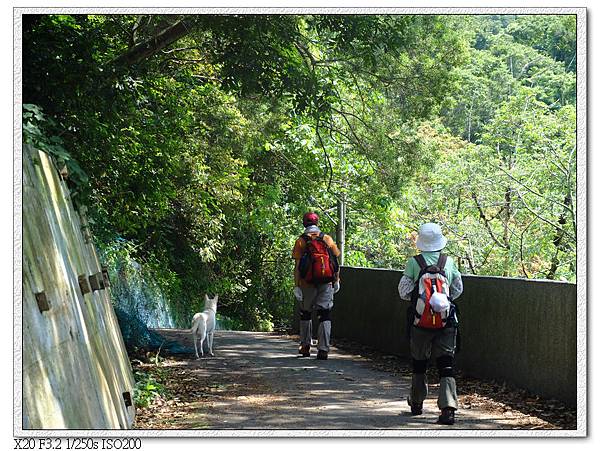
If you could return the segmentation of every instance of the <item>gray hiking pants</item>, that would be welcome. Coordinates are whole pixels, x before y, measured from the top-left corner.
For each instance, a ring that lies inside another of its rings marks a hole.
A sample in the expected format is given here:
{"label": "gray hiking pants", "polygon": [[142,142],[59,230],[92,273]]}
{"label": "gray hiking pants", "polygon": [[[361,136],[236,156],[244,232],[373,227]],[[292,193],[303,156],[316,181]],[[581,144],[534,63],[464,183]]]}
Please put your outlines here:
{"label": "gray hiking pants", "polygon": [[[333,306],[333,288],[331,283],[327,283],[314,286],[302,287],[303,300],[300,303],[300,310],[306,312],[311,312],[316,309],[319,314],[325,313],[326,316],[320,315],[323,318],[328,318],[329,311]],[[331,324],[331,320],[327,319],[323,321],[320,321],[317,333],[318,342],[317,349],[328,352],[330,347]],[[312,320],[300,319],[300,343],[310,345],[312,336]]]}
{"label": "gray hiking pants", "polygon": [[[436,330],[412,327],[410,345],[411,355],[415,362],[427,362],[432,357],[435,361],[438,368],[451,366],[446,372],[452,373],[452,364],[456,347],[456,328],[452,327]],[[456,382],[454,377],[440,374],[440,386],[437,404],[440,409],[448,407],[458,409]],[[428,392],[427,381],[425,372],[413,369],[410,401],[414,404],[420,404],[426,399]],[[413,367],[417,366],[413,361]],[[445,374],[444,370],[439,371]]]}

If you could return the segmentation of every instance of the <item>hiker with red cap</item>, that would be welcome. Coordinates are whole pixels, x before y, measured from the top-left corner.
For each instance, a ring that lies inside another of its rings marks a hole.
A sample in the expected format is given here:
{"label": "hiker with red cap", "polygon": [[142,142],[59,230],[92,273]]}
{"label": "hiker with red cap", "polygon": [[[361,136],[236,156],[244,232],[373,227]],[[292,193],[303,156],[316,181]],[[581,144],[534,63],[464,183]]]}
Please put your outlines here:
{"label": "hiker with red cap", "polygon": [[299,353],[304,357],[310,356],[310,350],[312,335],[312,311],[316,309],[319,322],[317,334],[318,341],[317,348],[317,360],[327,360],[330,345],[331,323],[330,313],[333,306],[333,296],[340,289],[338,257],[341,253],[332,238],[320,230],[318,226],[319,218],[315,212],[306,212],[303,217],[304,232],[297,238],[291,255],[295,260],[294,278],[295,282],[294,294],[300,305],[300,340]]}
{"label": "hiker with red cap", "polygon": [[452,258],[441,252],[447,243],[439,225],[432,223],[425,223],[419,229],[416,246],[422,252],[409,259],[398,287],[399,294],[402,299],[410,300],[411,304],[407,312],[407,329],[410,339],[410,348],[412,360],[412,385],[408,403],[414,416],[422,414],[423,403],[428,393],[426,371],[429,359],[434,357],[440,378],[440,385],[437,403],[441,411],[438,421],[443,424],[450,425],[455,423],[455,412],[458,406],[455,378],[453,372],[454,357],[456,350],[457,330],[458,322],[456,314],[456,307],[453,301],[461,295],[463,290],[461,275]]}

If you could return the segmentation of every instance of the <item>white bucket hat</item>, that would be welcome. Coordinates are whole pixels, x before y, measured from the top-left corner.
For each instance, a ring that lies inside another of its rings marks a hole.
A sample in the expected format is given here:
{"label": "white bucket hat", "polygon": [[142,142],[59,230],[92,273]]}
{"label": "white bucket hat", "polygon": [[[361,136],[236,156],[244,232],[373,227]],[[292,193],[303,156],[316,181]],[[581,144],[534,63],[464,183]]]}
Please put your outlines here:
{"label": "white bucket hat", "polygon": [[437,251],[443,249],[447,243],[447,239],[443,235],[440,226],[434,223],[426,223],[420,226],[416,243],[417,248],[423,251]]}

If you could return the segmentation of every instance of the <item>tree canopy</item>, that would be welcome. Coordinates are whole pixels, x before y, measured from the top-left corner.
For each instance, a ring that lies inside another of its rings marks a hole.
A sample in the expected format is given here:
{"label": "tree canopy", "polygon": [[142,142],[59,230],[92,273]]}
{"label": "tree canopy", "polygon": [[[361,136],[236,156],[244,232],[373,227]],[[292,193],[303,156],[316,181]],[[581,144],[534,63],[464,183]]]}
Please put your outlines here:
{"label": "tree canopy", "polygon": [[292,246],[301,229],[301,215],[310,208],[321,213],[323,229],[333,234],[335,225],[326,215],[341,197],[347,202],[347,264],[399,268],[413,252],[412,235],[422,221],[440,221],[451,240],[449,249],[466,273],[573,280],[575,273],[575,56],[575,16],[304,15],[286,15],[23,15],[23,89],[25,138],[49,152],[67,166],[76,203],[87,206],[98,246],[108,253],[124,249],[150,269],[163,286],[181,319],[198,309],[204,292],[220,292],[221,311],[244,327],[268,329],[291,318]]}

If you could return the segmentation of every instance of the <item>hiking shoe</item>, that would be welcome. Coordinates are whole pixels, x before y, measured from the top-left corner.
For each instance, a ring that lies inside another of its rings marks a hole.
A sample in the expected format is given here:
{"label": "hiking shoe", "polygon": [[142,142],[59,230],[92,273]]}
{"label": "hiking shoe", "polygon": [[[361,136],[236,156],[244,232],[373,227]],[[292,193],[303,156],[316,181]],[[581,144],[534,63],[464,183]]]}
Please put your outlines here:
{"label": "hiking shoe", "polygon": [[422,407],[423,409],[423,404],[421,403],[412,405],[410,398],[407,398],[408,405],[411,407],[411,414],[414,415],[421,415],[423,412]]}
{"label": "hiking shoe", "polygon": [[306,344],[303,344],[299,346],[299,354],[300,354],[304,357],[309,357],[310,355],[310,345]]}
{"label": "hiking shoe", "polygon": [[449,407],[447,407],[442,409],[441,414],[438,419],[439,423],[447,425],[453,425],[455,422],[455,411],[456,409]]}
{"label": "hiking shoe", "polygon": [[328,352],[323,350],[318,350],[317,357],[315,357],[319,360],[327,360],[328,358]]}

